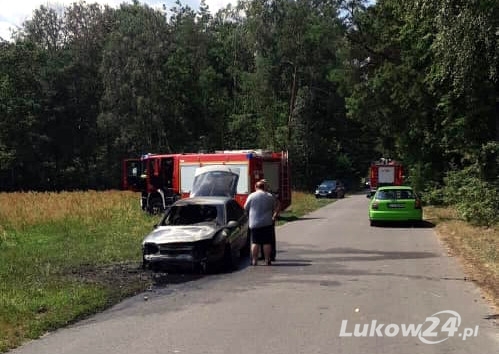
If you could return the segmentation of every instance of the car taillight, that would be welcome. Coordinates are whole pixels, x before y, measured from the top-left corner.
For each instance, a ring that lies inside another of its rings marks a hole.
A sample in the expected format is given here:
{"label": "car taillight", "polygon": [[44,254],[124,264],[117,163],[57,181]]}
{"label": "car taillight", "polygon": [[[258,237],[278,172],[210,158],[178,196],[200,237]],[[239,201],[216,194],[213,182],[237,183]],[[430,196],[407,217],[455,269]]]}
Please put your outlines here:
{"label": "car taillight", "polygon": [[422,205],[421,206],[421,201],[420,199],[416,199],[415,202],[415,209],[421,209]]}
{"label": "car taillight", "polygon": [[372,209],[378,209],[379,205],[380,204],[376,201],[372,203],[371,208]]}

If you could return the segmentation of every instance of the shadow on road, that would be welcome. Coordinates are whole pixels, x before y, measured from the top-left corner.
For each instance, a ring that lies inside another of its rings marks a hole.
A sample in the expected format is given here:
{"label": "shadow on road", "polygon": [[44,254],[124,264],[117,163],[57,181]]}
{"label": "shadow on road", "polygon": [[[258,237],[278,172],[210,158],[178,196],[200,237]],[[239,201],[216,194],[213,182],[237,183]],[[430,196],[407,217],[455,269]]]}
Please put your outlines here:
{"label": "shadow on road", "polygon": [[[325,259],[344,262],[347,261],[373,261],[384,260],[407,259],[418,259],[438,257],[440,256],[438,254],[431,252],[411,252],[393,251],[371,250],[367,250],[351,248],[330,248],[326,249],[302,248],[295,248],[290,245],[289,249],[299,254],[305,254],[308,256],[319,255],[321,260],[325,260]],[[331,255],[331,258],[324,258],[323,255]]]}
{"label": "shadow on road", "polygon": [[[270,269],[275,268],[276,274],[295,274],[308,275],[312,274],[363,275],[384,275],[424,278],[424,276],[390,274],[360,270],[349,269],[344,262],[371,262],[387,260],[396,260],[419,259],[439,257],[437,253],[427,252],[412,252],[371,250],[339,247],[335,248],[318,249],[311,245],[292,245],[284,242],[280,242],[276,261],[272,263],[272,267],[265,267],[262,260],[259,266],[251,267],[249,257],[241,258],[233,270],[227,271],[222,269],[212,270],[205,274],[186,270],[164,269],[147,272],[151,278],[153,287],[159,289],[171,284],[180,284],[195,281],[207,277],[241,272],[247,268],[265,268]],[[297,280],[278,280],[284,282],[292,282]],[[269,272],[268,276],[275,272]],[[302,278],[297,282],[303,282]],[[334,284],[327,285],[339,285],[335,282]],[[298,273],[296,269],[301,269]],[[316,283],[317,279],[312,281]]]}
{"label": "shadow on road", "polygon": [[302,267],[309,266],[313,263],[309,260],[297,260],[283,259],[285,260],[280,260],[273,263],[272,264],[273,267]]}
{"label": "shadow on road", "polygon": [[157,287],[161,287],[170,284],[179,284],[191,281],[197,280],[203,277],[205,275],[200,274],[181,272],[165,273],[167,272],[155,271],[157,272],[152,272],[151,277],[153,282],[153,286]]}
{"label": "shadow on road", "polygon": [[288,222],[290,222],[302,220],[315,220],[322,219],[324,218],[314,217],[299,217],[292,215],[290,216],[279,216],[279,221]]}
{"label": "shadow on road", "polygon": [[484,316],[484,319],[488,320],[492,320],[499,319],[499,314],[490,314],[492,315],[488,315]]}

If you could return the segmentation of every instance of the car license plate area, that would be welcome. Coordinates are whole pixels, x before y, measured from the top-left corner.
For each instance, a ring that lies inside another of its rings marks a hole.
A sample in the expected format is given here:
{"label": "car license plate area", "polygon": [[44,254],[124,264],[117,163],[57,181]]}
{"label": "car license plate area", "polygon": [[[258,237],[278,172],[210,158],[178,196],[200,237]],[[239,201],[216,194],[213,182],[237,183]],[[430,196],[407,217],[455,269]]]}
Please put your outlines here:
{"label": "car license plate area", "polygon": [[389,203],[388,206],[388,208],[393,209],[401,209],[405,208],[405,205],[400,203]]}
{"label": "car license plate area", "polygon": [[168,245],[161,245],[160,248],[160,255],[177,256],[175,257],[182,256],[188,256],[192,254],[193,248],[192,246],[169,245]]}

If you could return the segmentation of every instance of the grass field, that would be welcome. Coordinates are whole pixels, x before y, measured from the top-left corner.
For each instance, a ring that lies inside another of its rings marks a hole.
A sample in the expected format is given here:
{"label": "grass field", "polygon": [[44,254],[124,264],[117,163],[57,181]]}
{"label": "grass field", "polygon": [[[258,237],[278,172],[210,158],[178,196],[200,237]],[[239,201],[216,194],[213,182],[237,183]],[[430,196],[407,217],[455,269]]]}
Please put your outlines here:
{"label": "grass field", "polygon": [[[141,211],[138,201],[139,197],[137,193],[117,191],[89,192],[37,193],[0,193],[0,352],[4,352],[21,344],[27,340],[37,338],[48,331],[67,325],[110,306],[124,298],[145,290],[154,283],[151,274],[141,270],[141,255],[140,242],[160,217],[149,216]],[[283,222],[293,220],[332,201],[318,200],[310,193],[294,192],[292,205],[282,215]]]}

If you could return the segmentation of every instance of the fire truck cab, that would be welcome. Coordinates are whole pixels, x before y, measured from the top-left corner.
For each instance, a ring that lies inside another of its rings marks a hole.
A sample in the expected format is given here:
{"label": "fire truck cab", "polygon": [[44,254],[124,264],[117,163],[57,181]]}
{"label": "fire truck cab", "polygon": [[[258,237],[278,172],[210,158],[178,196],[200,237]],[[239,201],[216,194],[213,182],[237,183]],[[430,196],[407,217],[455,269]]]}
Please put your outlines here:
{"label": "fire truck cab", "polygon": [[291,193],[289,165],[287,152],[275,152],[260,150],[225,150],[212,153],[158,154],[150,154],[144,155],[139,159],[124,159],[123,166],[122,189],[135,191],[141,193],[141,205],[142,209],[151,213],[160,213],[178,199],[190,197],[197,169],[204,166],[223,165],[237,171],[238,177],[234,198],[240,205],[244,205],[248,195],[253,192],[256,181],[265,178],[269,187],[269,191],[275,195],[279,200],[283,210],[291,204]]}

